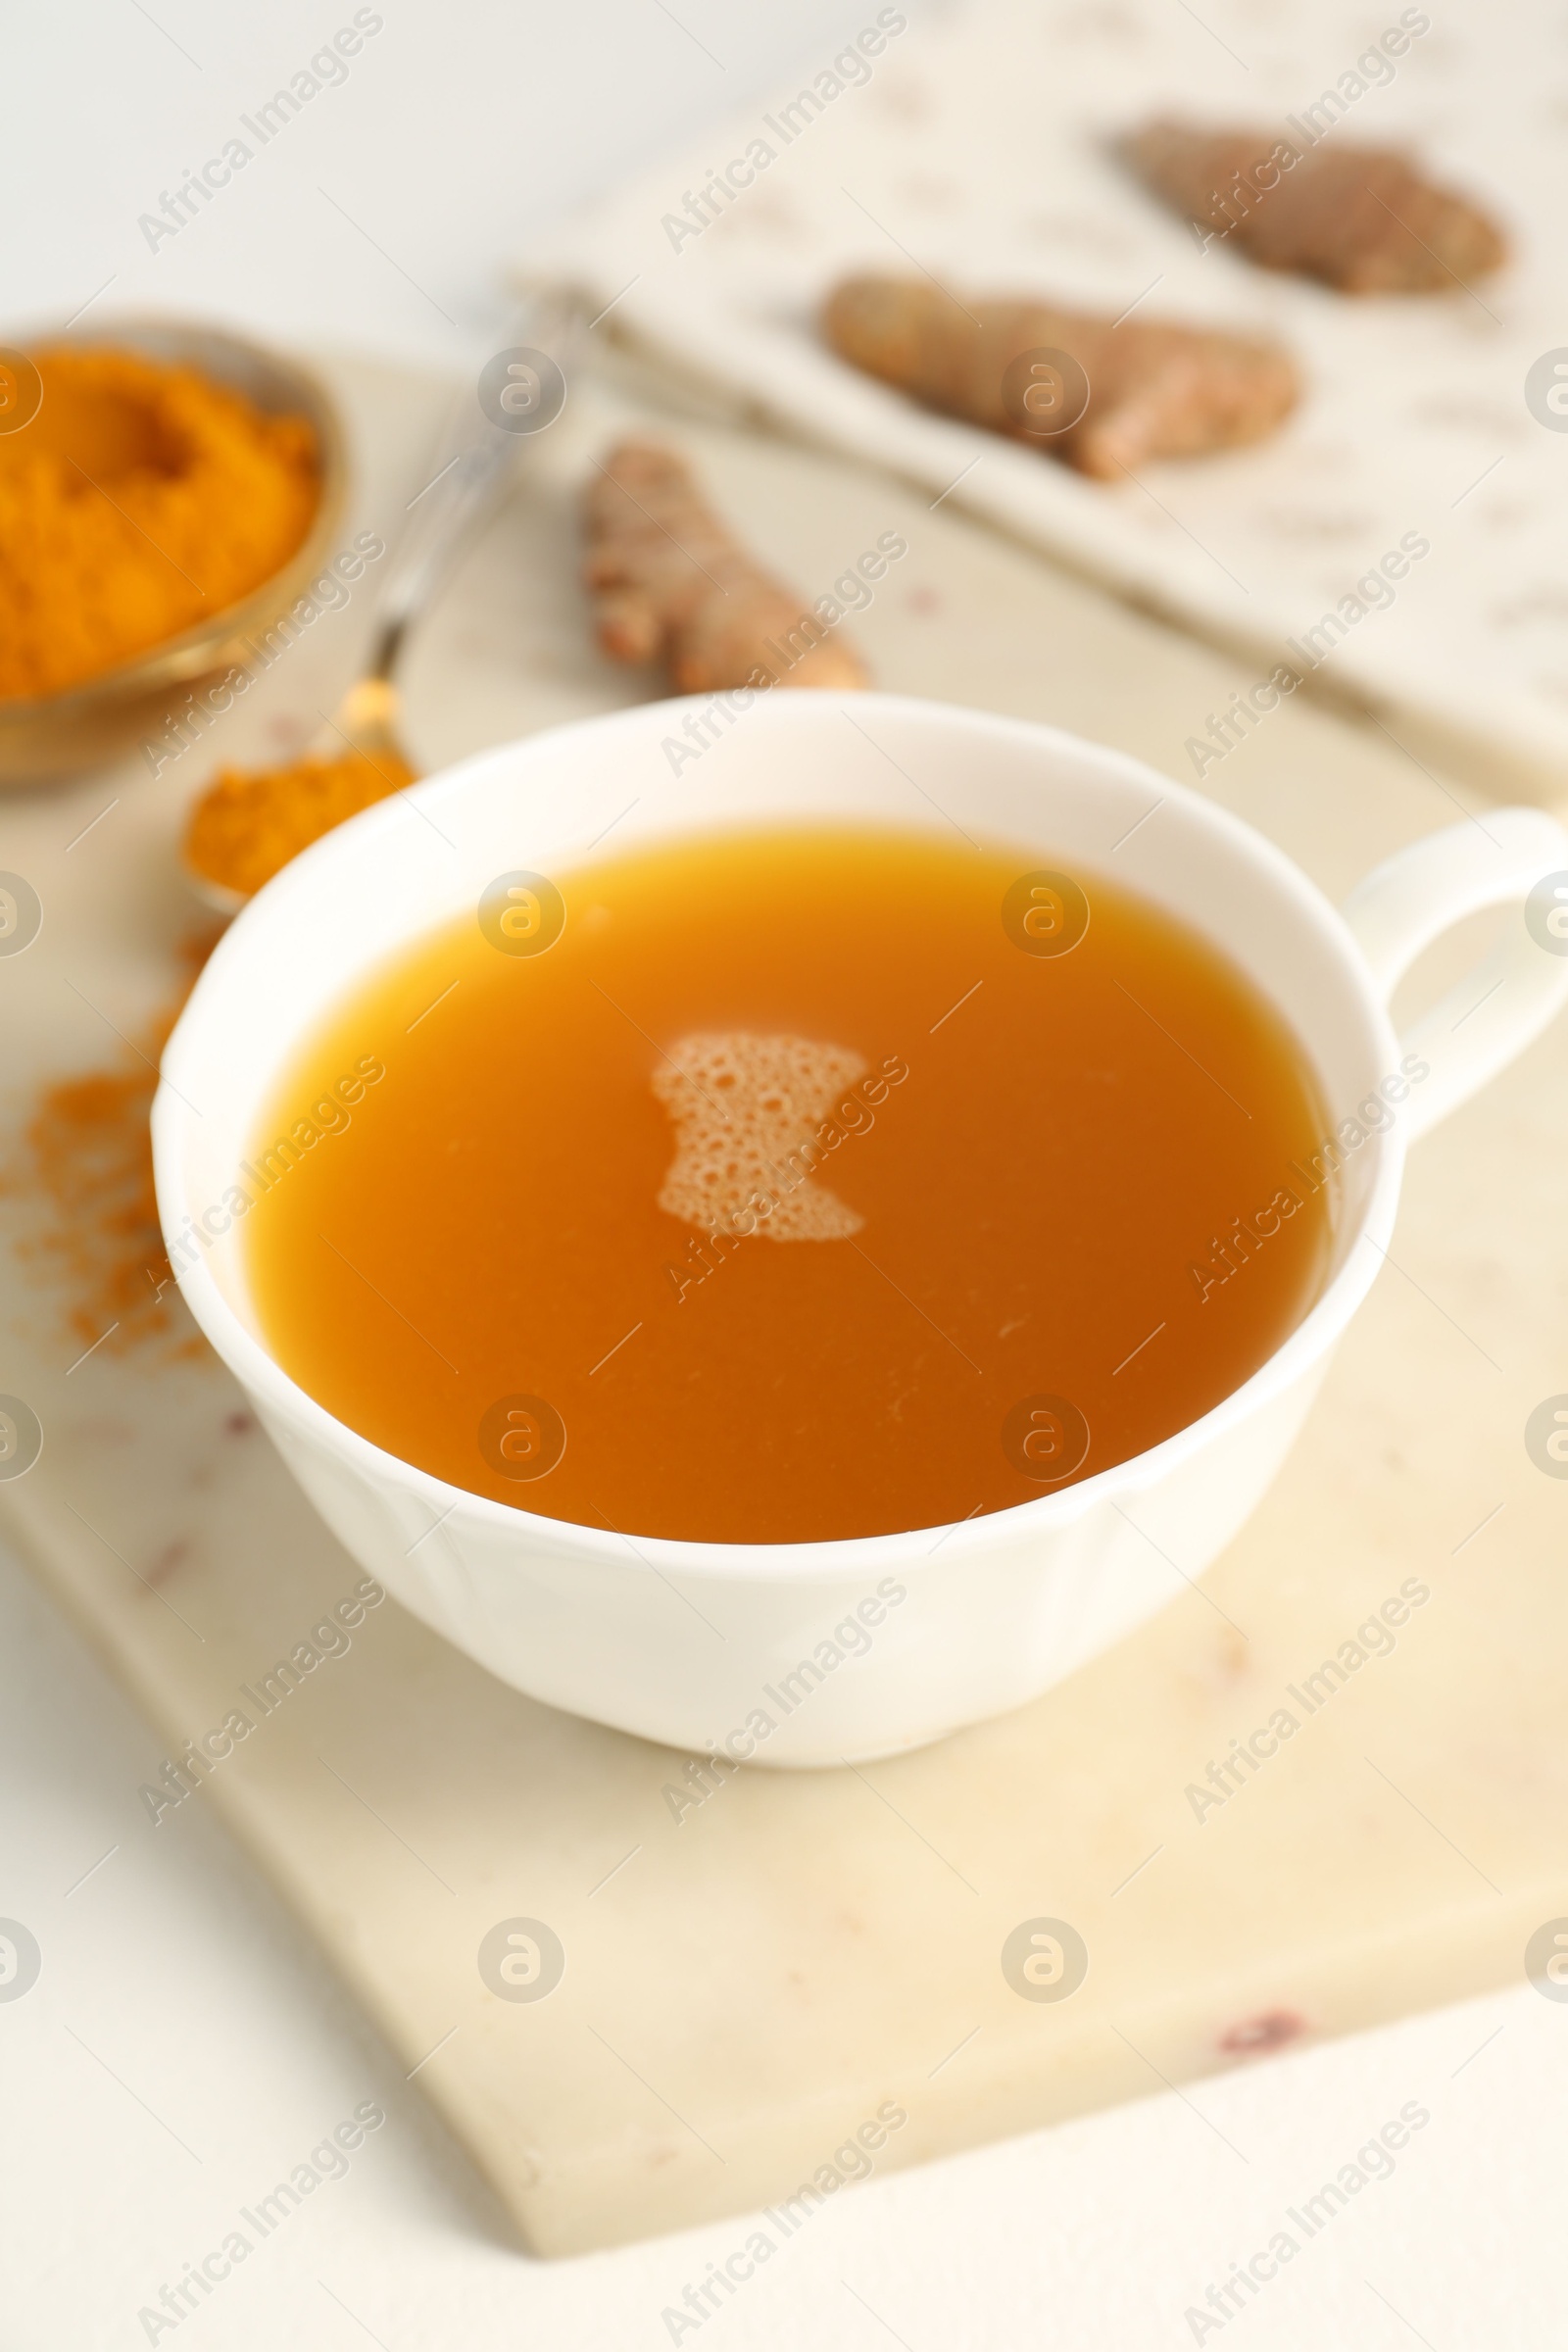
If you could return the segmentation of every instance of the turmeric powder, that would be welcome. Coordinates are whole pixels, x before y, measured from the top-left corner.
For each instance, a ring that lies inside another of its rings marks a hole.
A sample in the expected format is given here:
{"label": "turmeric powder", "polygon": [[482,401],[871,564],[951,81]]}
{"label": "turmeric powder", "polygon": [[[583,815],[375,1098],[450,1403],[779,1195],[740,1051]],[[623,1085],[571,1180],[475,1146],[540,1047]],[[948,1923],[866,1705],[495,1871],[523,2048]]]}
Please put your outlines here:
{"label": "turmeric powder", "polygon": [[393,752],[351,749],[333,759],[307,758],[281,769],[248,772],[232,768],[222,769],[195,806],[186,834],[184,853],[186,863],[199,877],[247,898],[313,841],[367,807],[415,781],[415,771]]}
{"label": "turmeric powder", "polygon": [[121,1354],[155,1336],[167,1335],[178,1354],[204,1352],[203,1345],[174,1310],[177,1294],[162,1237],[155,1194],[149,1119],[158,1080],[158,1056],[220,931],[193,934],[178,945],[179,980],[169,1002],[102,1067],[44,1085],[0,1172],[0,1195],[23,1203],[12,1245],[36,1277],[59,1291],[63,1327],[77,1346]]}
{"label": "turmeric powder", "polygon": [[32,354],[42,384],[42,407],[25,426],[0,438],[0,698],[42,697],[81,684],[222,612],[276,572],[303,543],[319,501],[318,437],[306,416],[264,413],[238,391],[194,369],[113,348],[61,345]]}

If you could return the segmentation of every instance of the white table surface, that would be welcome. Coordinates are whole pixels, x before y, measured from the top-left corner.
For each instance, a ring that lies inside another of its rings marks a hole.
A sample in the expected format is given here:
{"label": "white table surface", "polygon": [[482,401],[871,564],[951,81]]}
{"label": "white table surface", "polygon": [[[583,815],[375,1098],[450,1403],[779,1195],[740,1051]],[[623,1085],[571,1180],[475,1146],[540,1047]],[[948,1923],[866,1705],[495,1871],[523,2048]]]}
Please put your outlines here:
{"label": "white table surface", "polygon": [[[137,2315],[363,2100],[379,2101],[388,2123],[170,2337],[226,2348],[321,2347],[656,2347],[673,2340],[662,2313],[746,2237],[742,2222],[556,2266],[527,2261],[445,2132],[272,1897],[200,1806],[154,1840],[135,1792],[160,1760],[153,1736],[11,1561],[0,1560],[0,1913],[25,1920],[48,1949],[48,1968],[24,2000],[0,2003],[0,2343],[7,2352],[93,2352],[149,2341]],[[718,2313],[681,2336],[742,2351],[904,2343],[910,2352],[1069,2345],[1086,2352],[1227,2339],[1266,2348],[1554,2346],[1563,2341],[1556,2290],[1568,2011],[1518,1988],[856,2190],[828,2207]],[[100,303],[199,309],[304,342],[319,336],[416,360],[464,357],[503,317],[499,274],[561,211],[833,47],[875,13],[860,0],[804,0],[787,18],[697,0],[611,0],[578,11],[394,0],[353,68],[179,239],[148,253],[135,220],[354,14],[280,0],[264,12],[170,0],[84,0],[76,9],[16,16],[9,26],[4,319],[67,315],[111,279]],[[1184,2314],[1411,2099],[1432,2118],[1397,2160],[1240,2312],[1200,2339]]]}

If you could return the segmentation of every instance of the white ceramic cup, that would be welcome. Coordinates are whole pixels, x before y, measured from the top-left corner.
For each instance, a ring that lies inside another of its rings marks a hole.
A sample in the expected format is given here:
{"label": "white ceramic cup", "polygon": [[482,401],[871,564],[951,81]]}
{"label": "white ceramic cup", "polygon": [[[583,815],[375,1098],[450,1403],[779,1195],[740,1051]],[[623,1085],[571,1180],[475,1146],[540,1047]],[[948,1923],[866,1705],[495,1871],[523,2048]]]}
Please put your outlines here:
{"label": "white ceramic cup", "polygon": [[[1527,895],[1568,868],[1568,834],[1539,809],[1494,810],[1421,842],[1371,873],[1339,913],[1285,856],[1239,820],[1130,759],[1042,726],[902,698],[796,692],[731,702],[726,718],[697,700],[639,707],[491,751],[365,812],[299,857],[242,912],[210,960],[169,1044],[153,1122],[160,1215],[176,1263],[203,1242],[180,1285],[202,1330],[244,1387],[286,1462],[348,1550],[414,1613],[504,1681],[548,1703],[681,1748],[772,1765],[822,1765],[903,1750],[1031,1698],[1183,1592],[1233,1537],[1275,1474],[1391,1239],[1406,1144],[1464,1100],[1537,1035],[1568,993],[1568,951]],[[1078,1484],[956,1527],[826,1543],[755,1545],[663,1541],[542,1517],[456,1488],[384,1452],[314,1402],[270,1353],[249,1297],[233,1188],[266,1100],[323,1012],[399,947],[469,906],[497,874],[580,868],[611,826],[615,854],[676,835],[785,822],[872,821],[952,839],[945,809],[973,837],[1018,850],[1020,862],[1113,873],[1218,943],[1286,1014],[1308,1051],[1332,1117],[1366,1133],[1345,1150],[1332,1266],[1317,1301],[1267,1363],[1218,1405],[1158,1446]],[[1394,987],[1421,950],[1468,912],[1507,904],[1519,909],[1494,953],[1402,1039],[1386,1011]],[[1399,1070],[1410,1056],[1430,1067],[1414,1085]]]}

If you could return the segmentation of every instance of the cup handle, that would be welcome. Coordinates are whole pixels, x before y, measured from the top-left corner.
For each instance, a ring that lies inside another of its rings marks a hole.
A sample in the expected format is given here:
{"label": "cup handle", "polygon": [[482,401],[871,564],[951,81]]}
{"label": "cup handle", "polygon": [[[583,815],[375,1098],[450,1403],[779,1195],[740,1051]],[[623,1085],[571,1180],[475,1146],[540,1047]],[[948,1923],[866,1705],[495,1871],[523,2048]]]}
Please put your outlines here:
{"label": "cup handle", "polygon": [[1506,808],[1445,829],[1395,855],[1364,877],[1341,908],[1385,1005],[1419,954],[1461,919],[1485,907],[1513,904],[1520,911],[1498,945],[1398,1040],[1402,1051],[1430,1063],[1430,1076],[1409,1099],[1406,1130],[1412,1140],[1429,1130],[1515,1058],[1544,1027],[1568,996],[1568,831],[1542,808]]}

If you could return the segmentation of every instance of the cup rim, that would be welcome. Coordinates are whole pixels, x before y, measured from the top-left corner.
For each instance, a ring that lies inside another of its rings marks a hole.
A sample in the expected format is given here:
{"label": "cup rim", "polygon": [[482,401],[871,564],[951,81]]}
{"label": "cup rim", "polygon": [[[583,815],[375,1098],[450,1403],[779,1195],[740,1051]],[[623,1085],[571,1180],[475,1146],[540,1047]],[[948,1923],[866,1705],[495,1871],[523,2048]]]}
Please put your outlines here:
{"label": "cup rim", "polygon": [[[976,1518],[869,1536],[776,1543],[722,1543],[602,1529],[534,1512],[454,1484],[381,1447],[331,1413],[291,1377],[229,1304],[203,1255],[176,1278],[188,1308],[214,1349],[258,1404],[318,1447],[347,1459],[370,1484],[414,1494],[430,1506],[431,1528],[464,1519],[525,1544],[619,1564],[628,1545],[652,1564],[716,1583],[789,1577],[806,1583],[910,1568],[910,1539],[933,1538],[926,1553],[950,1565],[1030,1535],[1059,1531],[1103,1503],[1151,1488],[1303,1378],[1329,1352],[1374,1282],[1395,1222],[1406,1146],[1403,1125],[1396,1122],[1366,1139],[1377,1156],[1356,1229],[1348,1237],[1341,1263],[1295,1327],[1255,1371],[1201,1414],[1153,1446],[1084,1479]],[[152,1119],[157,1199],[166,1245],[187,1219],[183,1150],[193,1115],[184,1092],[200,1092],[190,1066],[204,1054],[203,1019],[236,936],[281,922],[295,891],[338,862],[364,867],[409,799],[438,809],[452,795],[481,786],[498,767],[558,758],[587,739],[656,728],[711,703],[712,696],[689,695],[585,716],[469,756],[348,820],[302,852],[246,904],[205,966],[166,1046]],[[1353,935],[1331,902],[1295,860],[1245,820],[1130,755],[1048,724],[923,698],[863,691],[856,709],[968,728],[978,736],[1090,760],[1104,772],[1150,784],[1247,857],[1348,970],[1387,1068],[1397,1068],[1398,1042]],[[800,689],[760,699],[778,724],[804,723],[836,693]],[[694,829],[676,819],[664,839]]]}

